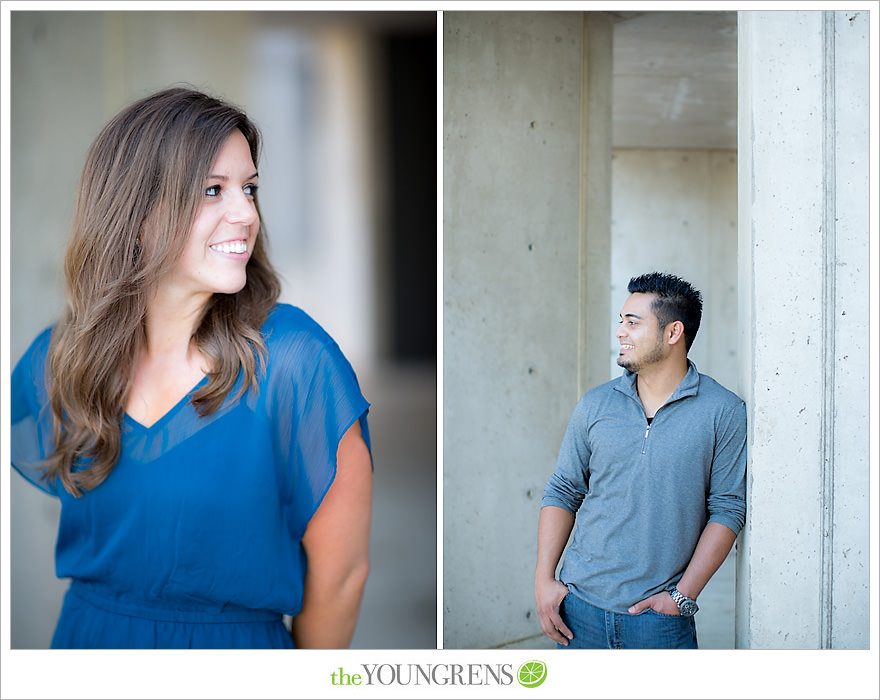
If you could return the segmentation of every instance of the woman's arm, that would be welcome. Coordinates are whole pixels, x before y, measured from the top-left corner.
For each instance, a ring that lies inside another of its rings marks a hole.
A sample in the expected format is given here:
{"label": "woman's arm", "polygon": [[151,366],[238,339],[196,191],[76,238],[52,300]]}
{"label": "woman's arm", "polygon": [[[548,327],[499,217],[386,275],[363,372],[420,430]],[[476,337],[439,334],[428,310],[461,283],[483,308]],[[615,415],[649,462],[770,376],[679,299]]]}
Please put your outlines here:
{"label": "woman's arm", "polygon": [[341,439],[337,452],[337,472],[334,481],[308,526],[302,540],[308,558],[302,612],[292,620],[292,634],[297,648],[347,648],[354,633],[362,595],[369,569],[369,539],[372,485],[372,466],[370,456],[357,420]]}

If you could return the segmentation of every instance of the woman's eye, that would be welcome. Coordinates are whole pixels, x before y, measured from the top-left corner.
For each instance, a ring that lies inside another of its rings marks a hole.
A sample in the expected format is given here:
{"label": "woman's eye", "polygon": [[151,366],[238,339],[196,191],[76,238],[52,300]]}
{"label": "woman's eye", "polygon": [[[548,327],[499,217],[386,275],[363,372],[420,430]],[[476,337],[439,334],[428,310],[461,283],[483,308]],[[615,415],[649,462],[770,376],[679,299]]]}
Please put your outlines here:
{"label": "woman's eye", "polygon": [[209,197],[215,197],[220,194],[221,188],[219,185],[208,186],[205,191],[205,195]]}
{"label": "woman's eye", "polygon": [[244,191],[246,195],[252,197],[256,196],[257,191],[259,186],[255,184],[249,184],[244,187]]}

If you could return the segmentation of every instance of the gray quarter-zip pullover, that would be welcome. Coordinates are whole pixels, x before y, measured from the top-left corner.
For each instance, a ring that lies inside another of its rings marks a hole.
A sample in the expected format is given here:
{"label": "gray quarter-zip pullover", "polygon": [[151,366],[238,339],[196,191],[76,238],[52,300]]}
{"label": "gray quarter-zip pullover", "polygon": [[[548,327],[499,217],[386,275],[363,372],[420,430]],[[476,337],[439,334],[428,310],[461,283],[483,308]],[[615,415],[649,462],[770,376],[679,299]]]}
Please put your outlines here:
{"label": "gray quarter-zip pullover", "polygon": [[636,375],[626,370],[622,376],[588,391],[576,405],[562,443],[556,467],[545,488],[541,506],[558,506],[578,515],[573,539],[566,553],[560,578],[576,596],[603,609],[625,614],[631,605],[669,587],[681,578],[708,521],[719,522],[737,534],[745,522],[746,412],[744,401],[706,375],[701,375],[690,360],[688,371],[678,388],[648,423],[636,389]]}

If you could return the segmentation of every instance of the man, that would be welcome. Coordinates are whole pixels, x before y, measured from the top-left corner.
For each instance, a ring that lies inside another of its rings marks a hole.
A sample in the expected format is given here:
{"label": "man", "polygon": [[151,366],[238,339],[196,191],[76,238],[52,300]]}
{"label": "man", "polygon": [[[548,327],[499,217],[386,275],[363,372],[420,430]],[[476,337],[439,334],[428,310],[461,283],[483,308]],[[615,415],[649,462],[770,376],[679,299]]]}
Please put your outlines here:
{"label": "man", "polygon": [[[746,417],[745,402],[706,375],[699,374],[687,355],[701,322],[702,296],[689,283],[672,275],[653,273],[631,279],[616,336],[620,344],[617,363],[625,369],[623,376],[588,391],[576,405],[563,440],[556,468],[545,488],[539,520],[535,596],[542,630],[562,648],[697,648],[694,614],[698,595],[726,557],[745,521]],[[557,581],[556,569],[578,515],[577,526]]]}

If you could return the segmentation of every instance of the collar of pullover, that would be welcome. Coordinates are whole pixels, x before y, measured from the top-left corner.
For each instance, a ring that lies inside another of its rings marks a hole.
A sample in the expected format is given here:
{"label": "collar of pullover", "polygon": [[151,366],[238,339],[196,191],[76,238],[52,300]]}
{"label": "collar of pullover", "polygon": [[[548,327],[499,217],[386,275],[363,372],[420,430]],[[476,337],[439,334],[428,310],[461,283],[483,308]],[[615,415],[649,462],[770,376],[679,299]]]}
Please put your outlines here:
{"label": "collar of pullover", "polygon": [[[699,386],[699,373],[694,363],[688,359],[688,369],[686,375],[666,403],[670,403],[685,397],[697,395]],[[614,388],[619,391],[633,398],[637,401],[640,401],[637,390],[636,385],[637,374],[625,369],[623,374]]]}

